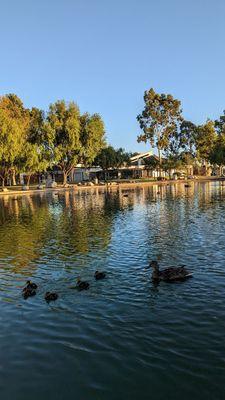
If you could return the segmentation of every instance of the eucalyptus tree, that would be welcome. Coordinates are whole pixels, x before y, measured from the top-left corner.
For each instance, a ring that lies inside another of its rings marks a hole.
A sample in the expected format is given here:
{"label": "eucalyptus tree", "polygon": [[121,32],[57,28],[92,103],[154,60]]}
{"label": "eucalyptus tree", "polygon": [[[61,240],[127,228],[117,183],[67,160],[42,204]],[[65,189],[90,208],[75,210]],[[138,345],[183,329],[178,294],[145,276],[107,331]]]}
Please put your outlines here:
{"label": "eucalyptus tree", "polygon": [[93,162],[95,158],[99,153],[106,145],[105,140],[105,130],[104,123],[100,115],[96,114],[90,115],[88,112],[80,116],[80,140],[82,148],[81,153],[81,162],[86,166],[90,166]]}
{"label": "eucalyptus tree", "polygon": [[222,133],[224,134],[220,134],[217,138],[216,141],[209,154],[209,161],[213,164],[215,164],[219,166],[220,168],[220,175],[222,172],[222,167],[225,166],[225,133]]}
{"label": "eucalyptus tree", "polygon": [[185,120],[183,120],[181,124],[179,129],[177,130],[178,142],[180,148],[183,151],[190,153],[190,155],[194,156],[195,154],[196,130],[196,126],[193,122]]}
{"label": "eucalyptus tree", "polygon": [[202,160],[209,161],[211,157],[211,154],[217,142],[217,134],[215,128],[215,124],[212,120],[208,120],[205,124],[197,126],[196,131],[195,143],[196,149],[196,154],[198,159],[202,161]]}
{"label": "eucalyptus tree", "polygon": [[215,128],[218,134],[220,135],[225,134],[225,110],[224,110],[222,115],[220,116],[218,120],[215,120]]}
{"label": "eucalyptus tree", "polygon": [[51,153],[52,157],[52,162],[60,168],[63,174],[63,184],[66,185],[68,175],[79,162],[85,165],[90,165],[98,153],[104,145],[104,137],[105,133],[104,124],[101,118],[98,114],[89,115],[88,113],[81,115],[78,106],[73,102],[66,103],[64,100],[62,100],[50,105],[45,124],[44,125],[44,141],[47,148]]}
{"label": "eucalyptus tree", "polygon": [[63,184],[66,185],[68,175],[80,160],[82,152],[82,145],[80,139],[80,112],[78,106],[73,102],[67,103],[63,100],[54,103],[49,106],[49,109],[44,127],[44,140],[46,148],[50,151],[51,155],[52,163],[58,166],[61,170],[63,174]]}
{"label": "eucalyptus tree", "polygon": [[181,103],[170,94],[159,94],[155,92],[153,88],[152,88],[144,93],[144,101],[145,105],[142,113],[136,116],[143,133],[138,136],[138,142],[150,142],[152,147],[157,147],[159,160],[160,166],[162,162],[162,152],[168,150],[170,144],[170,140],[174,137],[177,131],[177,127],[183,120],[182,116]]}
{"label": "eucalyptus tree", "polygon": [[27,177],[27,184],[29,187],[31,176],[37,173],[46,171],[47,168],[51,166],[52,159],[50,150],[46,144],[45,140],[44,131],[45,121],[44,112],[37,108],[32,108],[29,112],[29,125],[27,131],[26,140],[23,148],[17,160],[17,164],[20,171],[26,173]]}
{"label": "eucalyptus tree", "polygon": [[130,163],[130,153],[126,152],[125,151],[125,150],[121,148],[117,149],[114,149],[113,146],[105,146],[100,152],[95,159],[93,163],[95,165],[97,165],[101,167],[105,173],[105,177],[106,177],[107,171],[110,169],[116,169],[124,165],[126,165]]}
{"label": "eucalyptus tree", "polygon": [[16,169],[16,161],[21,153],[23,148],[26,141],[26,136],[29,125],[29,114],[28,110],[24,108],[22,101],[14,94],[9,94],[0,98],[0,177],[2,181],[2,187],[4,187],[6,178]]}

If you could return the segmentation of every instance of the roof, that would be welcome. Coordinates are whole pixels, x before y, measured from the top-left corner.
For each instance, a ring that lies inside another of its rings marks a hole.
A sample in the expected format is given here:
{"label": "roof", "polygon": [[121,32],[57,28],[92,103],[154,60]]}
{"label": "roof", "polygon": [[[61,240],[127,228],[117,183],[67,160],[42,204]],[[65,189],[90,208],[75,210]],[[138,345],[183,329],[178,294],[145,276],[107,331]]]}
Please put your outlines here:
{"label": "roof", "polygon": [[132,162],[136,161],[140,159],[144,159],[149,157],[153,155],[152,152],[153,151],[148,151],[150,152],[139,153],[136,155],[130,158],[131,162]]}

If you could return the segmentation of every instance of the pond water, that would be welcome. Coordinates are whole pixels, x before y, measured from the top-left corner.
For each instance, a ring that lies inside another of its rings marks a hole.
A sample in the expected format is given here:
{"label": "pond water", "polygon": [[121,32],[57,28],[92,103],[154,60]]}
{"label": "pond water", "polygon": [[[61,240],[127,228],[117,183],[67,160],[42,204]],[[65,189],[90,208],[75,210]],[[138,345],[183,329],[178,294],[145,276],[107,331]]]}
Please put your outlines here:
{"label": "pond water", "polygon": [[[153,186],[110,191],[91,189],[74,192],[48,193],[30,196],[6,196],[0,199],[0,400],[56,400],[60,399],[93,400],[151,399],[216,400],[225,398],[225,337],[225,186],[219,182],[192,183],[190,188],[185,188],[182,183],[161,187]],[[148,262],[156,258],[162,267],[184,264],[194,273],[193,278],[183,283],[152,285]],[[28,277],[38,284],[37,296],[25,300],[20,294]],[[77,277],[88,280],[90,284],[89,291],[79,292],[75,289]],[[60,298],[54,303],[47,304],[43,297],[47,290],[57,291]],[[107,279],[96,282],[92,276],[97,269],[106,271]]]}

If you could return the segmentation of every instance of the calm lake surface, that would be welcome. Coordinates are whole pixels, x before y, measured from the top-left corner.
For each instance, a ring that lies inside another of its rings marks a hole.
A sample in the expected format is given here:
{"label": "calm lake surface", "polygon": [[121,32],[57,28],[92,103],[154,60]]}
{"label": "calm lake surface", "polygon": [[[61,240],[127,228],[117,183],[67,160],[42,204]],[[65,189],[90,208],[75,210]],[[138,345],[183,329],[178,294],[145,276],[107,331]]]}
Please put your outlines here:
{"label": "calm lake surface", "polygon": [[[190,189],[181,184],[160,187],[154,186],[128,190],[122,189],[106,193],[102,190],[93,189],[79,192],[49,193],[37,195],[0,198],[0,400],[69,400],[115,400],[129,399],[176,400],[217,400],[225,398],[225,189],[221,182],[207,183],[192,183]],[[182,283],[153,285],[150,278],[151,272],[147,267],[151,259],[158,259],[162,267],[184,264],[194,273],[194,278]],[[37,283],[39,288],[35,297],[24,300],[20,294],[28,277]],[[75,288],[77,276],[90,281],[90,291],[78,292]],[[47,290],[57,291],[60,297],[55,303],[47,304],[43,297]],[[107,279],[96,282],[93,277],[95,269],[107,271]]]}

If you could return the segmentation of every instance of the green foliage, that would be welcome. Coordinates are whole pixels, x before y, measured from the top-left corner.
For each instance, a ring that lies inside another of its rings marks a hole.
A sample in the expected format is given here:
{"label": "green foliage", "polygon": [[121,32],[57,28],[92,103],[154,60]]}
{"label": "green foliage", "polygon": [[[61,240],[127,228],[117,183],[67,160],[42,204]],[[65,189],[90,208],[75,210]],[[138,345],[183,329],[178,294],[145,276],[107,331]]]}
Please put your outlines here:
{"label": "green foliage", "polygon": [[28,111],[24,108],[22,102],[16,95],[10,94],[11,95],[4,96],[0,98],[0,176],[2,180],[2,184],[4,187],[5,180],[11,171],[16,168],[15,162],[21,153],[23,148],[26,141],[26,136],[29,124],[29,115]]}
{"label": "green foliage", "polygon": [[217,141],[217,136],[214,122],[210,120],[208,120],[205,124],[201,125],[199,125],[196,129],[196,134],[195,143],[197,156],[200,160],[204,160],[209,161],[210,158]]}
{"label": "green foliage", "polygon": [[144,162],[147,168],[151,170],[153,170],[159,167],[160,166],[159,159],[159,158],[155,156],[151,156],[151,157],[144,159]]}
{"label": "green foliage", "polygon": [[221,166],[225,165],[225,133],[220,135],[219,135],[216,140],[216,141],[209,154],[209,160],[212,164],[216,164],[220,166]]}
{"label": "green foliage", "polygon": [[63,171],[65,184],[69,172],[79,163],[90,166],[97,155],[105,145],[105,131],[104,124],[99,114],[87,114],[81,115],[78,107],[74,102],[67,103],[62,100],[50,105],[46,118],[43,111],[35,107],[30,110],[24,108],[22,101],[15,94],[9,94],[0,98],[0,175],[3,185],[7,176],[12,172],[27,172],[28,178],[36,172],[44,171],[48,168],[56,165]]}
{"label": "green foliage", "polygon": [[130,158],[130,154],[124,151],[124,149],[120,148],[119,149],[115,149],[111,146],[106,146],[108,147],[103,148],[94,161],[94,165],[98,165],[99,166],[104,170],[113,169],[121,167],[121,166],[129,163]]}
{"label": "green foliage", "polygon": [[80,117],[80,138],[82,149],[82,163],[87,166],[91,165],[94,160],[96,156],[105,146],[105,131],[104,124],[99,114],[95,114],[91,115],[86,113]]}
{"label": "green foliage", "polygon": [[65,185],[68,173],[73,169],[80,159],[82,147],[80,139],[80,114],[78,106],[75,103],[71,102],[67,104],[62,100],[50,105],[47,117],[47,121],[44,126],[44,137],[46,146],[50,151],[52,155],[52,162],[60,167],[64,175],[64,183]]}
{"label": "green foliage", "polygon": [[193,155],[194,155],[195,151],[194,145],[195,147],[196,133],[196,125],[191,122],[191,121],[183,120],[178,131],[178,135],[177,135],[179,143],[179,146],[183,151],[188,152]]}
{"label": "green foliage", "polygon": [[145,91],[144,96],[145,107],[141,114],[137,115],[137,119],[143,132],[144,133],[138,136],[138,142],[145,142],[149,141],[152,146],[156,146],[158,150],[159,156],[159,161],[161,164],[161,152],[166,151],[169,147],[170,141],[172,137],[176,134],[178,124],[181,123],[182,119],[181,113],[182,111],[180,107],[181,105],[180,101],[174,99],[172,95],[158,94],[151,88],[149,91]]}
{"label": "green foliage", "polygon": [[225,109],[223,112],[223,115],[219,117],[219,119],[215,121],[215,128],[218,134],[220,135],[225,134]]}

